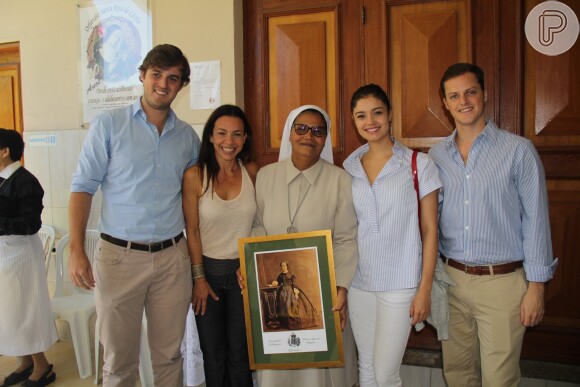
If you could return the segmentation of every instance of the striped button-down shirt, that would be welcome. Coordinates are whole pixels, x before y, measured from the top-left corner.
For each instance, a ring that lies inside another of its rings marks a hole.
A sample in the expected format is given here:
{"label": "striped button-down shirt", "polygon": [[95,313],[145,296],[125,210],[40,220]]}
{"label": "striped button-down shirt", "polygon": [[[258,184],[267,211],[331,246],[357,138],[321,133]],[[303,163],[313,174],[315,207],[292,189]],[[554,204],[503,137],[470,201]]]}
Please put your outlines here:
{"label": "striped button-down shirt", "polygon": [[529,140],[500,129],[490,120],[469,151],[467,163],[463,162],[455,141],[457,131],[433,147],[429,153],[437,165],[444,188],[440,191],[439,218],[439,248],[443,255],[469,265],[489,265],[523,260],[528,281],[545,282],[553,276],[557,263],[553,258],[549,223],[545,177],[541,161],[533,145]]}
{"label": "striped button-down shirt", "polygon": [[[412,151],[396,140],[392,156],[371,185],[361,163],[361,157],[368,152],[368,144],[363,145],[352,153],[344,162],[344,168],[352,177],[352,191],[358,222],[358,236],[359,260],[352,286],[365,291],[386,291],[413,288],[419,286],[422,264],[422,248],[418,220],[418,205],[413,180],[411,164]],[[417,159],[420,198],[441,187],[435,163],[425,154],[419,153]]]}

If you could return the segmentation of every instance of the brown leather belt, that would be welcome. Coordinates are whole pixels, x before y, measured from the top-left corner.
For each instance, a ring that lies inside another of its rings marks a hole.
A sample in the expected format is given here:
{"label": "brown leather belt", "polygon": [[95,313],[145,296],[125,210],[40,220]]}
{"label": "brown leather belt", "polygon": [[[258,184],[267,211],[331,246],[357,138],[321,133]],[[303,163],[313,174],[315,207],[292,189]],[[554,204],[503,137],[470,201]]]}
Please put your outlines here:
{"label": "brown leather belt", "polygon": [[157,242],[146,244],[131,242],[116,238],[105,233],[101,233],[101,238],[106,241],[110,243],[114,244],[118,246],[132,249],[142,251],[147,251],[151,253],[157,252],[177,244],[184,235],[182,231],[176,237],[161,242]]}
{"label": "brown leather belt", "polygon": [[523,261],[517,261],[503,264],[480,266],[469,266],[461,263],[452,259],[445,257],[441,255],[443,262],[452,267],[459,270],[471,275],[491,275],[506,274],[514,272],[517,269],[523,266]]}

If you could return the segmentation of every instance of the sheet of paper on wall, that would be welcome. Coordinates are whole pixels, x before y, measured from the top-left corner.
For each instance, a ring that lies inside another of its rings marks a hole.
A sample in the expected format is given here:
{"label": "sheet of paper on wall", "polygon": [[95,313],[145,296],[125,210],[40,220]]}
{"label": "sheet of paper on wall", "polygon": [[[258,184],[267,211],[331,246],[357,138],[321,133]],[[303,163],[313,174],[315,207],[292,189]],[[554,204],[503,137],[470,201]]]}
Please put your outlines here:
{"label": "sheet of paper on wall", "polygon": [[220,60],[215,61],[195,62],[190,62],[191,72],[191,81],[190,86],[191,106],[192,109],[214,109],[221,105],[221,79]]}

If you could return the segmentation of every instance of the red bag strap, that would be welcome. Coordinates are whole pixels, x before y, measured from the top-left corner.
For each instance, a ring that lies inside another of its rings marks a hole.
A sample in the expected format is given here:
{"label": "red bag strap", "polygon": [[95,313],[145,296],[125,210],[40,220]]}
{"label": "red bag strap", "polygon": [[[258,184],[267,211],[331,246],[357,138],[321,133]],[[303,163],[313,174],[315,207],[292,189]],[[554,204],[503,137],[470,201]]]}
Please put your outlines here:
{"label": "red bag strap", "polygon": [[419,184],[418,177],[417,162],[417,158],[418,150],[413,150],[412,157],[412,164],[411,162],[414,185],[414,186],[416,193],[418,208],[419,228],[420,234],[421,232],[421,210],[420,203]]}

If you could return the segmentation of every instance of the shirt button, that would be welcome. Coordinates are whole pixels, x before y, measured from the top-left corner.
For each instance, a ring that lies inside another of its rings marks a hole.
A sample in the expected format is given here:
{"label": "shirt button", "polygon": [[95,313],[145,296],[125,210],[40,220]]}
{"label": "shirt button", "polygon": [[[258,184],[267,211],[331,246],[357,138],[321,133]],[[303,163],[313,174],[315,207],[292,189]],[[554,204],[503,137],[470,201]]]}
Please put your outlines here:
{"label": "shirt button", "polygon": [[465,203],[465,205],[469,205],[469,201],[467,200],[463,203]]}
{"label": "shirt button", "polygon": [[466,174],[466,178],[469,179],[470,177],[469,173],[467,176]]}
{"label": "shirt button", "polygon": [[466,226],[465,229],[467,232],[469,230],[469,226]]}

